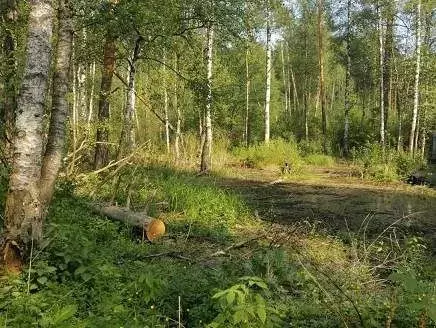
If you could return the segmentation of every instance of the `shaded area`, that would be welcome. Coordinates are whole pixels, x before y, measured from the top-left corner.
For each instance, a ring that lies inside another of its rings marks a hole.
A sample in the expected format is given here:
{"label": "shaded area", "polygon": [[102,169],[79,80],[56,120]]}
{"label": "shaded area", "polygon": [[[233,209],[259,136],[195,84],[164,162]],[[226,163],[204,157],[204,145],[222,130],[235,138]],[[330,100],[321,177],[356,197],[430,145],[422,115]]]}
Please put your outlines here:
{"label": "shaded area", "polygon": [[257,212],[259,216],[267,220],[281,223],[302,222],[306,220],[313,223],[317,222],[330,233],[340,230],[358,232],[366,217],[369,222],[366,231],[370,234],[378,234],[391,224],[401,218],[403,218],[395,225],[411,233],[422,233],[428,236],[436,236],[436,209],[434,197],[418,195],[386,190],[375,190],[340,186],[336,187],[310,184],[306,185],[292,182],[271,184],[264,181],[232,179],[224,179],[217,183],[222,187],[235,192],[240,195],[250,208]]}

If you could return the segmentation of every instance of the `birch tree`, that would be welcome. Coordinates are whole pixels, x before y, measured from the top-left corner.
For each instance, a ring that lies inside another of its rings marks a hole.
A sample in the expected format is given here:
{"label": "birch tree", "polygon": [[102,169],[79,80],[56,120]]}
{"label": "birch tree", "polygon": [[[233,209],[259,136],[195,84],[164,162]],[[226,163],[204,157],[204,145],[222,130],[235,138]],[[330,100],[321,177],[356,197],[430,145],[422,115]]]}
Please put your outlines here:
{"label": "birch tree", "polygon": [[322,0],[318,0],[318,19],[317,23],[318,29],[318,49],[319,71],[319,97],[321,105],[322,117],[322,129],[323,139],[322,143],[323,147],[323,152],[327,154],[327,130],[326,107],[325,95],[324,76],[324,46],[323,35],[324,25],[323,21],[324,1]]}
{"label": "birch tree", "polygon": [[73,32],[73,26],[71,9],[69,0],[59,0],[59,9],[58,19],[59,23],[58,30],[58,40],[55,66],[53,80],[53,92],[52,109],[47,143],[41,169],[40,194],[40,201],[45,209],[50,202],[54,191],[55,183],[58,173],[61,167],[66,138],[66,123],[68,116],[69,105],[67,100],[69,88],[69,74],[72,50]]}
{"label": "birch tree", "polygon": [[416,20],[417,18],[416,39],[416,68],[415,73],[414,96],[412,120],[409,141],[409,153],[414,154],[415,149],[414,145],[416,136],[415,136],[417,129],[418,112],[419,106],[419,82],[420,76],[421,54],[421,0],[418,0],[417,9],[417,15]]}
{"label": "birch tree", "polygon": [[202,149],[201,153],[201,157],[200,172],[206,172],[211,169],[212,161],[211,157],[212,151],[212,120],[211,116],[212,98],[212,87],[213,51],[214,29],[213,23],[209,21],[207,29],[207,53],[206,57],[207,65],[207,87],[206,104],[204,120],[204,127],[202,132],[204,135],[204,140]]}
{"label": "birch tree", "polygon": [[380,119],[380,143],[382,147],[384,154],[385,150],[385,119],[384,96],[384,90],[385,92],[384,83],[384,32],[382,10],[380,1],[377,3],[378,7],[378,22],[379,44],[379,97]]}
{"label": "birch tree", "polygon": [[272,54],[271,31],[271,20],[272,15],[271,14],[270,2],[271,1],[267,0],[266,17],[266,22],[267,26],[266,27],[266,91],[265,98],[264,121],[264,139],[265,143],[269,143],[270,137],[270,111],[271,89],[271,84],[272,62]]}
{"label": "birch tree", "polygon": [[344,127],[344,155],[348,157],[349,151],[349,131],[350,119],[349,117],[351,105],[350,100],[351,61],[351,0],[347,0],[347,20],[346,43],[346,65],[345,88],[345,104]]}
{"label": "birch tree", "polygon": [[135,41],[134,48],[131,56],[128,60],[128,78],[127,85],[126,104],[124,114],[124,119],[121,132],[120,141],[117,158],[119,160],[123,155],[123,153],[126,154],[130,153],[133,148],[135,144],[135,140],[134,125],[133,123],[135,115],[136,93],[135,85],[137,61],[138,61],[140,57],[143,38],[140,36],[138,36]]}
{"label": "birch tree", "polygon": [[35,0],[30,3],[26,57],[26,61],[20,95],[17,102],[17,112],[15,124],[15,132],[13,140],[13,151],[14,155],[9,183],[9,190],[6,201],[2,247],[2,256],[6,269],[19,272],[25,258],[30,254],[33,244],[38,244],[42,238],[42,207],[39,196],[39,185],[41,174],[41,163],[43,147],[43,124],[44,106],[48,82],[51,59],[53,14],[52,1],[48,0]]}

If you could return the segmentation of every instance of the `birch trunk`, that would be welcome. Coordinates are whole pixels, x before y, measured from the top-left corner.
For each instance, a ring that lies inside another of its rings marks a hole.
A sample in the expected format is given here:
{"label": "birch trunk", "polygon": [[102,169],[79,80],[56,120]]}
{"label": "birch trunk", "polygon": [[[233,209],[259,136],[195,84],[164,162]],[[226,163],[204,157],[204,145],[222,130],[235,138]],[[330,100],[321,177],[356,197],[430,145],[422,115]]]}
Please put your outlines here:
{"label": "birch trunk", "polygon": [[[178,91],[179,93],[177,78],[174,83],[174,107],[176,112],[177,118],[176,125],[175,142],[175,156],[176,162],[177,164],[180,160],[180,149],[181,127],[181,110],[178,101]],[[174,70],[177,71],[178,67],[178,57],[176,53],[174,63]]]}
{"label": "birch trunk", "polygon": [[56,61],[53,79],[53,92],[52,109],[47,144],[42,164],[40,186],[40,200],[45,209],[50,202],[54,191],[55,182],[62,163],[66,137],[66,123],[68,115],[68,95],[69,73],[72,49],[73,31],[73,26],[71,12],[69,8],[70,5],[68,0],[61,0],[59,3],[59,22],[58,39]]}
{"label": "birch trunk", "polygon": [[384,96],[384,73],[383,75],[384,69],[384,43],[383,26],[383,22],[380,2],[378,2],[378,19],[379,41],[379,84],[380,82],[379,89],[380,97],[379,95],[380,118],[380,141],[382,148],[384,154],[385,151],[385,119]]}
{"label": "birch trunk", "polygon": [[269,7],[269,2],[268,0],[267,16],[267,20],[266,37],[267,37],[266,44],[266,89],[265,102],[264,119],[265,123],[264,139],[265,143],[269,143],[270,137],[270,109],[271,87],[271,79],[272,59],[272,55],[271,32],[271,10]]}
{"label": "birch trunk", "polygon": [[135,139],[134,126],[133,122],[135,114],[136,94],[135,88],[136,70],[136,63],[139,58],[140,53],[141,49],[142,38],[138,37],[136,41],[132,56],[129,61],[127,86],[126,103],[124,114],[124,120],[122,128],[117,156],[118,160],[122,158],[124,154],[129,154],[132,150],[135,145]]}
{"label": "birch trunk", "polygon": [[345,104],[344,127],[344,155],[347,156],[349,155],[349,115],[351,106],[350,101],[350,91],[351,69],[351,36],[350,32],[351,26],[351,0],[347,0],[347,33],[346,46],[347,64],[346,68],[345,89]]}
{"label": "birch trunk", "polygon": [[109,116],[109,105],[110,107],[109,99],[115,66],[115,40],[109,35],[107,35],[104,47],[103,64],[101,75],[101,85],[99,98],[98,119],[98,125],[96,137],[96,141],[94,163],[94,168],[98,169],[107,165],[109,158],[109,150],[108,146],[109,132],[108,125],[107,127]]}
{"label": "birch trunk", "polygon": [[388,139],[389,134],[389,130],[388,126],[389,122],[389,115],[392,108],[392,62],[394,42],[394,19],[395,15],[394,8],[394,2],[389,2],[389,0],[386,4],[386,30],[384,46],[384,67],[383,71],[384,93],[384,106],[385,116],[384,121],[385,135]]}
{"label": "birch trunk", "polygon": [[324,56],[323,33],[323,8],[324,4],[323,0],[318,0],[318,38],[319,74],[319,87],[320,97],[322,116],[322,123],[323,145],[323,152],[327,154],[327,127],[326,110],[326,106],[324,86]]}
{"label": "birch trunk", "polygon": [[89,100],[88,109],[87,128],[87,132],[89,136],[90,133],[90,127],[93,115],[94,98],[95,82],[95,70],[96,66],[94,61],[91,65],[90,69],[91,81],[91,87]]}
{"label": "birch trunk", "polygon": [[0,116],[0,126],[2,143],[4,148],[5,154],[8,160],[12,158],[12,144],[14,125],[16,106],[17,105],[15,80],[17,71],[15,50],[16,52],[15,39],[11,29],[17,22],[18,18],[18,10],[16,0],[7,0],[5,5],[4,12],[1,13],[2,19],[5,25],[3,33],[4,33],[3,44],[3,50],[7,67],[4,73],[3,84],[4,84],[2,106]]}
{"label": "birch trunk", "polygon": [[245,124],[245,143],[246,147],[248,147],[250,142],[250,128],[249,124],[250,104],[250,86],[251,80],[250,82],[249,67],[249,48],[247,43],[246,50],[245,58],[246,78],[246,103]]}
{"label": "birch trunk", "polygon": [[213,57],[213,47],[214,29],[212,23],[209,23],[207,30],[207,92],[205,113],[203,135],[204,133],[204,140],[201,155],[201,159],[200,172],[208,172],[211,168],[212,162],[211,158],[212,146],[212,122],[211,117],[212,95],[212,79]]}
{"label": "birch trunk", "polygon": [[169,119],[169,115],[168,111],[169,103],[167,87],[167,78],[166,61],[166,57],[164,56],[163,74],[164,92],[164,109],[165,129],[165,134],[166,146],[167,154],[170,154],[170,138]]}
{"label": "birch trunk", "polygon": [[35,0],[30,3],[30,11],[28,23],[28,32],[26,56],[26,61],[20,95],[17,102],[18,107],[15,124],[15,133],[13,141],[13,150],[14,154],[12,168],[9,183],[9,190],[6,201],[3,236],[2,241],[2,258],[6,269],[19,272],[25,259],[30,253],[33,244],[38,244],[42,238],[42,214],[39,196],[39,183],[41,175],[41,161],[43,146],[43,124],[44,106],[48,82],[51,59],[53,14],[52,1],[46,0]]}
{"label": "birch trunk", "polygon": [[288,95],[288,88],[286,72],[286,66],[284,52],[284,45],[282,42],[281,47],[281,54],[282,66],[283,84],[284,91],[285,107],[285,113],[289,114]]}
{"label": "birch trunk", "polygon": [[421,0],[418,0],[417,11],[417,20],[416,43],[416,68],[415,75],[414,98],[414,103],[413,110],[412,123],[410,132],[409,145],[409,152],[413,155],[415,150],[414,147],[415,136],[417,128],[417,124],[419,104],[419,82],[420,76],[421,54]]}

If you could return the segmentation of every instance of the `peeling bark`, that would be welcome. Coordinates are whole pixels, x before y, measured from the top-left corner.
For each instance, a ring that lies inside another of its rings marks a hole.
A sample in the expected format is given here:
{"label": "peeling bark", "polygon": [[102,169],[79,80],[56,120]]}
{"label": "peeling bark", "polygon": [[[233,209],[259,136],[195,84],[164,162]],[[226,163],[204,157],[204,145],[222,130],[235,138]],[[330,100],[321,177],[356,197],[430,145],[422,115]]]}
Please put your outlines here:
{"label": "peeling bark", "polygon": [[28,25],[28,34],[26,56],[26,61],[20,95],[17,104],[17,114],[15,124],[16,129],[13,141],[13,162],[9,185],[9,192],[7,196],[5,214],[2,251],[6,269],[10,268],[19,270],[24,260],[29,254],[33,243],[38,244],[42,238],[42,219],[41,203],[39,197],[39,184],[41,173],[41,161],[43,146],[43,125],[44,105],[48,83],[51,58],[52,23],[53,15],[52,1],[46,0],[35,0],[30,3],[30,11]]}

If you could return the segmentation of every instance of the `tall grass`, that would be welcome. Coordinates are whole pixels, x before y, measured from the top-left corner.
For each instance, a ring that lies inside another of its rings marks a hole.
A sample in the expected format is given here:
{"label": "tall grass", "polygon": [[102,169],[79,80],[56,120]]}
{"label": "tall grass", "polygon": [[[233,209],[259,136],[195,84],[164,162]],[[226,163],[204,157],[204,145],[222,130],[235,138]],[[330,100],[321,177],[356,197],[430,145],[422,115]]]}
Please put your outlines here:
{"label": "tall grass", "polygon": [[242,161],[245,161],[255,167],[278,166],[282,166],[285,162],[289,163],[294,171],[300,171],[303,164],[303,161],[299,153],[298,147],[296,141],[286,141],[282,139],[278,139],[276,140],[272,140],[267,144],[263,143],[246,148],[247,147],[238,147],[233,150],[233,154]]}

